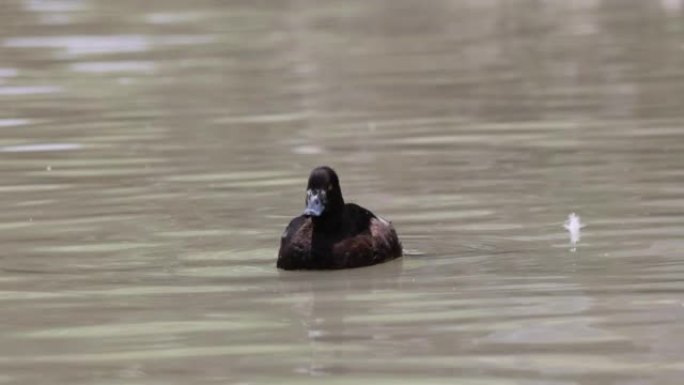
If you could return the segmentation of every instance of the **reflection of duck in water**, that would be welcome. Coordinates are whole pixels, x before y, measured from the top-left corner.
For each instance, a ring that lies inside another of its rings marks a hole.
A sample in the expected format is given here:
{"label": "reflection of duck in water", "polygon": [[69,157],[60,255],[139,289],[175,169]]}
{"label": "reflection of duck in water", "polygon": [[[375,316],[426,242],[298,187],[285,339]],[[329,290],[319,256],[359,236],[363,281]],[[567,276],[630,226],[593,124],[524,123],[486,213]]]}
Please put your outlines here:
{"label": "reflection of duck in water", "polygon": [[287,227],[282,237],[277,264],[279,268],[290,270],[299,269],[336,269],[368,266],[400,257],[402,253],[402,248],[394,228],[388,221],[376,216],[368,210],[353,203],[345,204],[336,172],[328,167],[318,167],[312,171],[308,182],[305,211],[302,215],[293,219]]}
{"label": "reflection of duck in water", "polygon": [[[394,341],[397,325],[383,321],[375,322],[372,316],[394,311],[393,301],[406,295],[410,297],[416,293],[412,290],[412,278],[403,275],[403,259],[395,260],[363,269],[347,270],[326,273],[311,271],[293,273],[280,270],[278,274],[277,287],[278,296],[274,297],[273,306],[281,309],[278,313],[287,323],[287,333],[279,332],[277,338],[283,338],[288,345],[294,342],[304,349],[301,353],[289,355],[290,363],[280,362],[296,372],[311,375],[354,373],[359,357],[359,349],[373,351],[386,347],[390,340],[402,347],[401,335],[399,342]],[[410,347],[415,349],[415,340],[411,340]],[[369,316],[371,320],[357,319]],[[409,290],[401,290],[405,284]]]}

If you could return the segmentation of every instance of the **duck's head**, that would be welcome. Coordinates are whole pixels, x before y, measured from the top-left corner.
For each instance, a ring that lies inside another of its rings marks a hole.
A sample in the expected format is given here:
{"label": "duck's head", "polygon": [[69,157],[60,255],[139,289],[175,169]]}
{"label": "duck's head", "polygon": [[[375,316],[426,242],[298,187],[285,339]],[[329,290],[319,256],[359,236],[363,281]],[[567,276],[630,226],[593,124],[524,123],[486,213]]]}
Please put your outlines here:
{"label": "duck's head", "polygon": [[335,171],[332,168],[325,166],[314,168],[311,173],[308,182],[305,202],[306,206],[303,214],[312,217],[321,217],[333,215],[341,211],[344,207],[344,203],[338,177]]}

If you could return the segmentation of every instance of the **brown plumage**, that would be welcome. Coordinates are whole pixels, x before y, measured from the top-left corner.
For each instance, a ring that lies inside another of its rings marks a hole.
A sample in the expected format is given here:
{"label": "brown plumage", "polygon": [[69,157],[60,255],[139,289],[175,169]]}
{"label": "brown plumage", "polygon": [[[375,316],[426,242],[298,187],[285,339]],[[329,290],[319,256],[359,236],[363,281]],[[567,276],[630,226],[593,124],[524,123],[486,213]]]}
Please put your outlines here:
{"label": "brown plumage", "polygon": [[299,269],[337,269],[367,266],[397,258],[402,255],[402,248],[396,232],[390,223],[357,204],[344,204],[338,178],[334,170],[328,167],[320,167],[313,170],[309,179],[307,190],[306,207],[304,214],[295,218],[290,222],[282,236],[277,263],[278,268],[290,270]]}

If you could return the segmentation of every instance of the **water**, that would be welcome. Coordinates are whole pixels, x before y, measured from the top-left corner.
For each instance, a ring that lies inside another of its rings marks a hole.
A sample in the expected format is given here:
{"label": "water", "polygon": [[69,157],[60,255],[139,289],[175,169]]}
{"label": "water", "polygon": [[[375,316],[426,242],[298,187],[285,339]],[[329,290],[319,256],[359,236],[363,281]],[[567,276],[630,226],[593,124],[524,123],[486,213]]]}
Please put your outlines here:
{"label": "water", "polygon": [[[423,3],[399,0],[246,2],[184,1],[4,0],[0,6],[0,369],[0,384],[299,384],[329,382],[508,384],[679,384],[684,374],[684,40],[682,1],[447,1]],[[304,188],[309,170],[324,163],[337,168],[346,198],[393,220],[408,252],[403,260],[363,269],[337,272],[278,272],[274,266],[279,237],[288,220],[303,208]],[[574,253],[563,223],[572,211],[586,224]]]}

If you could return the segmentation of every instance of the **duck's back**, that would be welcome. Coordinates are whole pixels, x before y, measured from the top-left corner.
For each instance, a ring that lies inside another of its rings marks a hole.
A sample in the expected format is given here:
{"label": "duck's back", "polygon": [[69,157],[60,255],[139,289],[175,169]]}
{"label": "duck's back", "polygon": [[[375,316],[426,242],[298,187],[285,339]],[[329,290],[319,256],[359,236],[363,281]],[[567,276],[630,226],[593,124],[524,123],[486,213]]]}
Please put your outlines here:
{"label": "duck's back", "polygon": [[315,227],[311,217],[301,216],[292,220],[283,234],[279,252],[277,266],[283,269],[336,269],[368,266],[400,257],[402,253],[402,248],[395,230],[389,222],[376,216],[368,210],[355,204],[346,204],[343,219],[340,225],[333,230]]}

